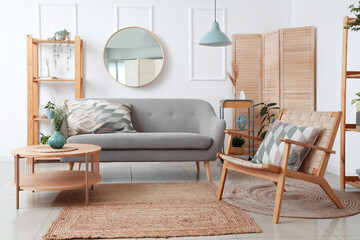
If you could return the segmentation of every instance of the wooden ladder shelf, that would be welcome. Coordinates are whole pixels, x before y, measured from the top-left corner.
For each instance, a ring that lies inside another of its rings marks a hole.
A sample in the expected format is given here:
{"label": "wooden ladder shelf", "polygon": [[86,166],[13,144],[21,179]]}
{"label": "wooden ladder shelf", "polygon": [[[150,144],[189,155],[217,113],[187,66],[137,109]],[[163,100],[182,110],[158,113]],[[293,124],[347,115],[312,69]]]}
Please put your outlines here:
{"label": "wooden ladder shelf", "polygon": [[[39,106],[39,84],[42,82],[61,82],[74,83],[75,87],[75,99],[82,98],[83,96],[83,42],[81,38],[77,35],[74,40],[69,41],[69,43],[74,45],[75,51],[74,57],[75,59],[75,74],[74,79],[45,79],[39,78],[38,67],[38,48],[39,44],[46,43],[55,43],[51,40],[42,40],[35,38],[34,39],[31,35],[27,35],[27,145],[37,145],[39,141],[39,121],[45,121],[50,120],[46,118],[40,117],[38,112]],[[62,43],[68,43],[68,41],[59,41]]]}
{"label": "wooden ladder shelf", "polygon": [[[346,87],[348,79],[360,79],[360,71],[347,71],[347,63],[348,41],[348,29],[343,28],[343,34],[342,57],[342,71],[341,82],[342,80],[341,89],[341,109],[343,113],[341,124],[340,152],[340,187],[344,189],[346,184],[348,184],[358,188],[360,188],[360,179],[356,176],[346,176],[345,161],[345,154],[346,146],[345,142],[346,138],[346,132],[360,132],[360,130],[356,130],[356,124],[352,124],[346,123],[346,93],[347,95]],[[344,17],[344,27],[346,22],[355,20],[355,18]]]}

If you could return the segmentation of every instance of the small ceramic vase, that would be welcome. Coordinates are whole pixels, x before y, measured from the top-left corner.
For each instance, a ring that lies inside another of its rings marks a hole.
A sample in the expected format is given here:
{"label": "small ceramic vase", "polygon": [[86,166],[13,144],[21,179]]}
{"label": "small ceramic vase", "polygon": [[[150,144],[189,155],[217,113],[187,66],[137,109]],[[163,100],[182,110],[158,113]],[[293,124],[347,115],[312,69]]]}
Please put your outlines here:
{"label": "small ceramic vase", "polygon": [[48,143],[51,148],[56,149],[61,149],[65,144],[65,138],[58,132],[60,131],[55,131],[53,135],[48,139]]}

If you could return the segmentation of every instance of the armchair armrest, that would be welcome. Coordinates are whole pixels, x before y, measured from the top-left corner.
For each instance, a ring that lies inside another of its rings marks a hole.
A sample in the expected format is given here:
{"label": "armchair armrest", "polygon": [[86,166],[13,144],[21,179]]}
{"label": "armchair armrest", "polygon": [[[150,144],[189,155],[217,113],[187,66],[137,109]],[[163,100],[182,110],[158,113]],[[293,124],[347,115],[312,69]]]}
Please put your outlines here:
{"label": "armchair armrest", "polygon": [[244,134],[241,133],[236,131],[237,130],[224,130],[224,133],[226,133],[230,135],[240,136],[240,137],[256,140],[261,142],[264,140],[262,139],[257,137],[251,136]]}
{"label": "armchair armrest", "polygon": [[291,144],[293,144],[305,147],[311,148],[317,150],[323,151],[329,153],[335,154],[336,152],[333,150],[317,146],[293,140],[281,138],[280,141],[283,142]]}

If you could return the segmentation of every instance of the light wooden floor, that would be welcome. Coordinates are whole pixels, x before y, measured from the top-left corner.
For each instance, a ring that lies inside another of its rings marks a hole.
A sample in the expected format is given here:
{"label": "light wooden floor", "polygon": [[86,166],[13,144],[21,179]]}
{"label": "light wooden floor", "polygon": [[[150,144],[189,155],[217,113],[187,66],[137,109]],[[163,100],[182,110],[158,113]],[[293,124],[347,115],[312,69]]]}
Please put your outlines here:
{"label": "light wooden floor", "polygon": [[[12,185],[13,173],[13,164],[10,160],[0,162],[0,239],[9,240],[17,239],[22,240],[40,240],[50,224],[57,216],[60,210],[58,207],[51,207],[51,204],[58,192],[36,192],[34,193],[26,191],[20,193],[20,210],[15,210],[15,190]],[[264,233],[256,234],[245,234],[218,236],[214,237],[180,238],[181,239],[262,239],[270,240],[273,239],[288,239],[292,240],[301,239],[309,240],[318,239],[327,239],[331,240],[342,239],[347,239],[351,240],[360,239],[360,215],[336,219],[313,220],[281,218],[281,224],[276,225],[272,223],[272,217],[248,213],[254,218],[256,222],[262,229]],[[204,168],[202,163],[200,176],[197,176],[195,163],[107,163],[101,165],[101,173],[104,179],[101,183],[155,182],[206,181],[206,177]],[[61,169],[66,169],[66,165],[58,163],[54,164],[45,163],[37,165],[37,170],[42,171],[52,168]],[[211,162],[211,168],[212,178],[215,183],[218,184],[221,168],[216,162]],[[250,178],[239,173],[229,172],[227,183],[246,180]],[[335,175],[331,174],[327,174],[327,178],[331,186],[338,189],[339,183],[339,178]],[[348,187],[348,191],[358,191],[358,189]]]}

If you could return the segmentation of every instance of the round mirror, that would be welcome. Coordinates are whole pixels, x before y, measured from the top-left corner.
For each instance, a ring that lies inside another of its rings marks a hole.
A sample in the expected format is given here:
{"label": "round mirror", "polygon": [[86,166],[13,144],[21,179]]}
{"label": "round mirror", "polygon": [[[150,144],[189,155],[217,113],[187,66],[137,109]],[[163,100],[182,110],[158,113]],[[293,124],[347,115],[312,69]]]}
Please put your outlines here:
{"label": "round mirror", "polygon": [[153,81],[158,76],[162,69],[164,61],[164,52],[161,44],[154,34],[147,30],[137,27],[130,27],[121,29],[113,34],[106,43],[104,51],[104,60],[105,66],[109,74],[118,82],[124,85],[132,87],[138,87],[143,86]]}

